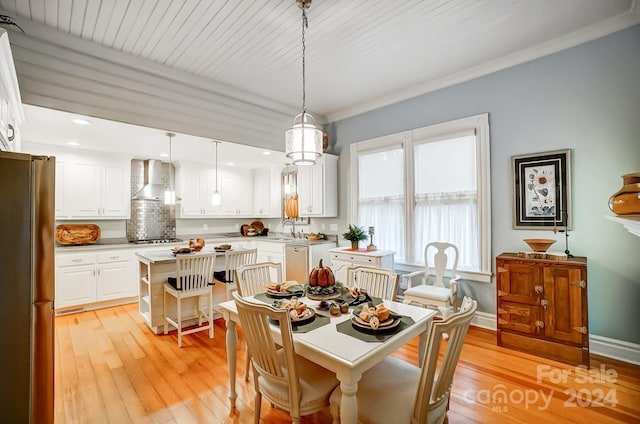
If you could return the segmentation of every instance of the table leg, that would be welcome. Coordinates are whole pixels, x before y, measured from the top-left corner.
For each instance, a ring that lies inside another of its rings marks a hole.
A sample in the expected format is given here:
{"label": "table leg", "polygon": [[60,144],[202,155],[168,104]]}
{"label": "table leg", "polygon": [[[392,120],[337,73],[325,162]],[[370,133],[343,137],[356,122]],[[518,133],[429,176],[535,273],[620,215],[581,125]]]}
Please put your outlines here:
{"label": "table leg", "polygon": [[228,364],[229,380],[229,397],[232,409],[236,407],[236,400],[237,396],[236,389],[236,358],[237,336],[236,322],[232,320],[227,320],[226,344]]}
{"label": "table leg", "polygon": [[418,358],[419,366],[422,367],[426,348],[426,344],[428,335],[430,331],[433,320],[429,320],[425,331],[419,335],[418,354]]}
{"label": "table leg", "polygon": [[357,382],[352,384],[341,382],[340,387],[342,394],[340,408],[340,420],[341,424],[356,424],[358,416],[358,404],[356,395],[358,386]]}

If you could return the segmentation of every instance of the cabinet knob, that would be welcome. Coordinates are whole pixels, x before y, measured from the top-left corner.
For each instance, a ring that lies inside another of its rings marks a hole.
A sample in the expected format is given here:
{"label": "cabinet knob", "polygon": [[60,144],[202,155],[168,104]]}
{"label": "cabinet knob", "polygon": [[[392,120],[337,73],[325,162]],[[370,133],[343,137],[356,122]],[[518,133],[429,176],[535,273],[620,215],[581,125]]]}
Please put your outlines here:
{"label": "cabinet knob", "polygon": [[540,330],[540,329],[544,328],[544,322],[540,320],[536,320],[535,324],[536,326],[536,332],[539,332]]}
{"label": "cabinet knob", "polygon": [[549,303],[548,300],[544,299],[542,301],[541,299],[541,304],[545,310],[547,308]]}
{"label": "cabinet knob", "polygon": [[544,292],[542,291],[544,290],[542,285],[535,285],[534,289],[536,293],[540,294],[540,293]]}
{"label": "cabinet knob", "polygon": [[581,281],[574,281],[570,283],[571,285],[576,286],[582,288],[586,288],[586,282],[583,280],[579,280]]}

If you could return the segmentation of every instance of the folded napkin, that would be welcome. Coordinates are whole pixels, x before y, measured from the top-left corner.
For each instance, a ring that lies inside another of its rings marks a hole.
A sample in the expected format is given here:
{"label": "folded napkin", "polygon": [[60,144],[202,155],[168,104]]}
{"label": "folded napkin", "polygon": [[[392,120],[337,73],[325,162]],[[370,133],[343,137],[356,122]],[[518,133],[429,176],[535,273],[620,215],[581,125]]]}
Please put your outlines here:
{"label": "folded napkin", "polygon": [[[364,304],[364,301],[363,303],[356,307],[353,311],[353,315],[358,317],[360,313]],[[403,316],[391,310],[389,310],[390,314],[390,318],[396,319],[396,318],[400,319],[404,317]],[[372,303],[374,302],[369,302],[368,305],[370,307],[374,307],[376,306]]]}
{"label": "folded napkin", "polygon": [[303,286],[298,284],[299,285],[293,285],[286,288],[286,291],[290,293],[298,294],[301,296],[304,292],[304,288]]}

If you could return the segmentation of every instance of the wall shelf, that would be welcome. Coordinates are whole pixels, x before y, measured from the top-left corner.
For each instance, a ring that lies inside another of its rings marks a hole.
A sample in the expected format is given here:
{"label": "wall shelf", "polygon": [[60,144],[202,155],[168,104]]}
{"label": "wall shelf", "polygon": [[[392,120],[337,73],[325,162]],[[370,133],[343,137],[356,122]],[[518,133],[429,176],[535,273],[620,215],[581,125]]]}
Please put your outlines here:
{"label": "wall shelf", "polygon": [[640,237],[640,215],[630,215],[628,216],[607,216],[605,217],[613,221],[621,224],[632,234],[636,236]]}

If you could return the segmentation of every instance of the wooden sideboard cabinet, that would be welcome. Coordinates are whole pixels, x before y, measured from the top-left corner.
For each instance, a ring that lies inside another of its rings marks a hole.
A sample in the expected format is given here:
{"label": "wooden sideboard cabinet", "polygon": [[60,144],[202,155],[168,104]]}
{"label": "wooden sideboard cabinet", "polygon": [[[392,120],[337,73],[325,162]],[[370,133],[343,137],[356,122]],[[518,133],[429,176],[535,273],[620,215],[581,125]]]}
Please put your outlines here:
{"label": "wooden sideboard cabinet", "polygon": [[514,253],[504,253],[496,257],[497,307],[497,339],[498,345],[537,355],[569,364],[589,366],[589,346],[587,292],[587,259],[583,257],[574,257],[567,260],[525,259]]}

